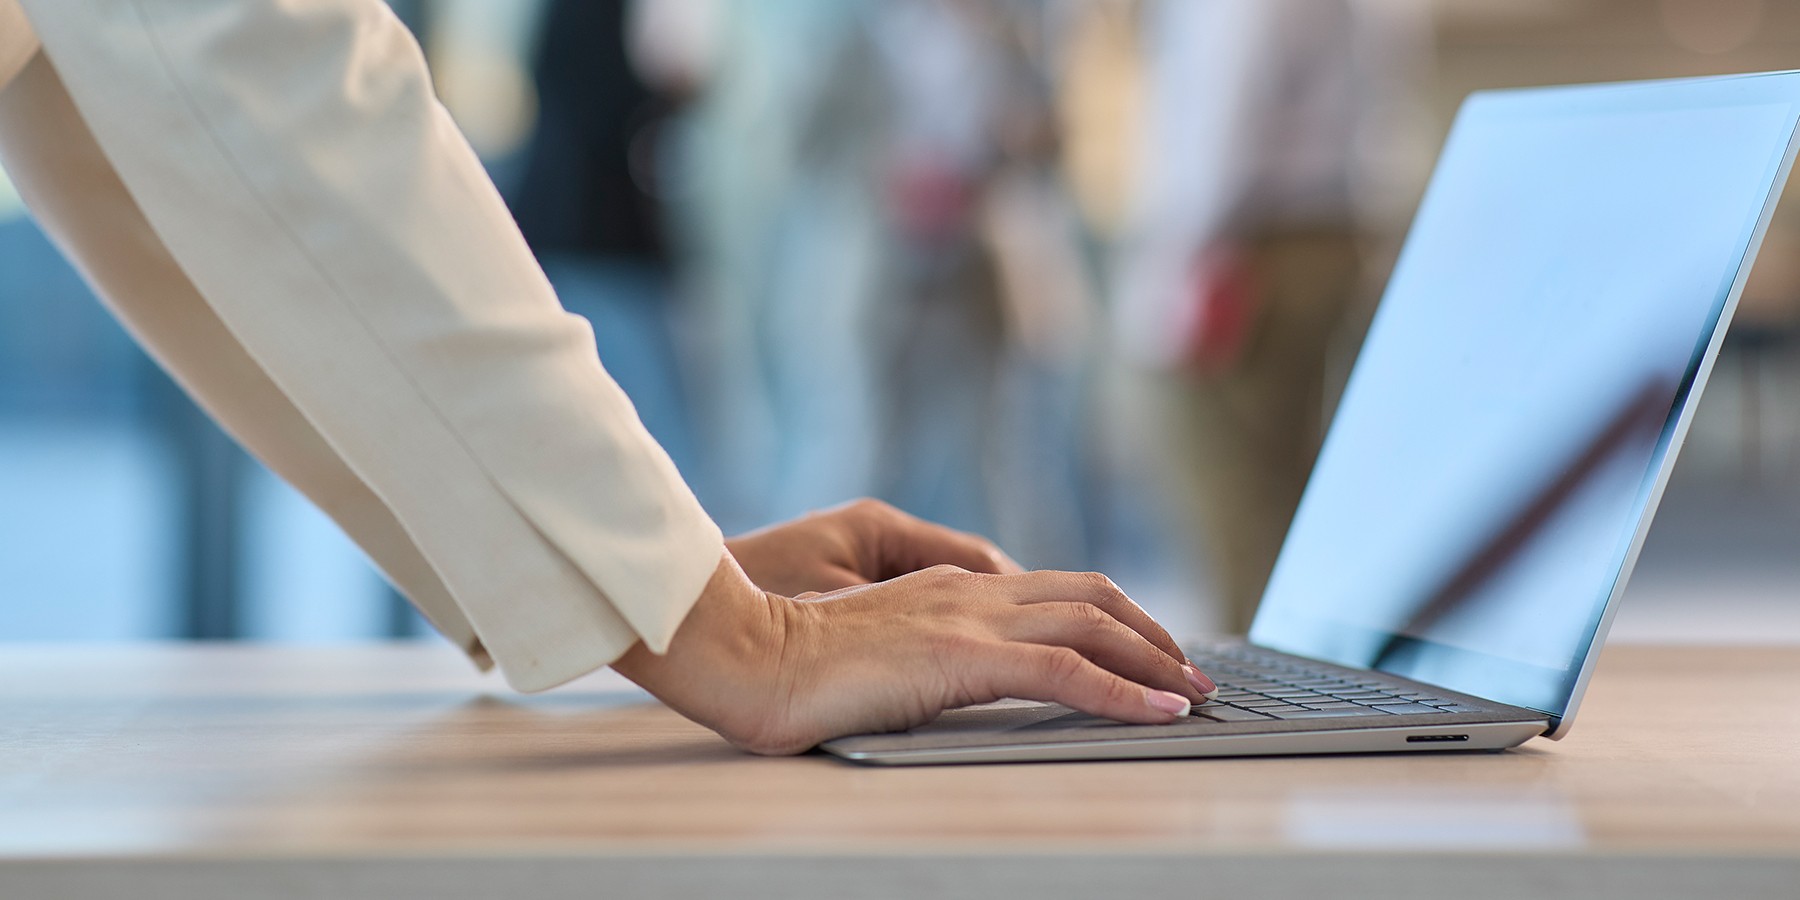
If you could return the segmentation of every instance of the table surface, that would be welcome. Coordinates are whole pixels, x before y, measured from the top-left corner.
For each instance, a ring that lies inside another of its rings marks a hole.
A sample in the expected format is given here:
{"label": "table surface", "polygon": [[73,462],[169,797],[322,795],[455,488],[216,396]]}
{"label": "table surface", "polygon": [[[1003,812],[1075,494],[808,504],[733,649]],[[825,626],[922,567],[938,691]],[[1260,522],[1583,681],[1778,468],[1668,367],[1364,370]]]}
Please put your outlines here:
{"label": "table surface", "polygon": [[[1156,862],[1221,868],[1225,860],[1316,859],[1347,867],[1397,859],[1469,866],[1532,859],[1558,864],[1625,859],[1640,878],[1672,885],[1656,866],[1729,859],[1748,897],[1764,887],[1800,884],[1800,647],[1615,647],[1606,651],[1572,734],[1562,742],[1536,740],[1509,752],[868,769],[817,755],[779,759],[747,757],[605,672],[544,695],[516,696],[438,643],[319,648],[242,645],[0,646],[0,879],[44,889],[81,877],[94,897],[158,871],[170,877],[168,897],[202,890],[208,877],[258,861],[290,867],[290,875],[389,863],[442,873],[478,860],[616,864],[611,876],[650,886],[659,871],[701,877],[678,861],[720,860],[719,878],[739,878],[758,858],[819,862],[781,871],[827,873],[834,861],[1089,860],[1082,872],[1148,873]],[[554,882],[556,866],[532,869]]]}

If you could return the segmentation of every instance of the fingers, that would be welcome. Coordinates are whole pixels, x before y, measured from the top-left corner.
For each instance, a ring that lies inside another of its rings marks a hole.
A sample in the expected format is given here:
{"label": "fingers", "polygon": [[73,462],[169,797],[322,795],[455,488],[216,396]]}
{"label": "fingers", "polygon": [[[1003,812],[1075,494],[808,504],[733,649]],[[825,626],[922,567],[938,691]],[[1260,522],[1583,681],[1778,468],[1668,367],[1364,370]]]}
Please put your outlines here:
{"label": "fingers", "polygon": [[1019,603],[1076,602],[1091,604],[1131,629],[1176,661],[1186,663],[1186,656],[1169,634],[1109,579],[1097,573],[1079,573],[1044,571],[1024,574],[1008,580],[1019,584],[1015,590],[1009,585],[1014,600]]}
{"label": "fingers", "polygon": [[972,675],[976,682],[969,687],[981,694],[1059,703],[1090,714],[1122,722],[1141,724],[1166,724],[1188,713],[1190,702],[1181,695],[1146,687],[1099,667],[1071,648],[1014,643],[1002,645],[1007,649],[989,656]]}
{"label": "fingers", "polygon": [[1207,701],[1206,692],[1213,689],[1209,682],[1204,688],[1189,678],[1182,663],[1132,629],[1093,605],[1074,602],[1047,602],[1018,607],[1002,633],[1010,639],[1044,645],[1068,647],[1100,667],[1143,685],[1181,695],[1196,705]]}
{"label": "fingers", "polygon": [[880,501],[863,500],[848,508],[867,528],[864,545],[875,549],[874,569],[881,580],[940,565],[951,565],[973,572],[987,574],[1016,574],[1024,571],[1020,565],[987,539],[919,519]]}

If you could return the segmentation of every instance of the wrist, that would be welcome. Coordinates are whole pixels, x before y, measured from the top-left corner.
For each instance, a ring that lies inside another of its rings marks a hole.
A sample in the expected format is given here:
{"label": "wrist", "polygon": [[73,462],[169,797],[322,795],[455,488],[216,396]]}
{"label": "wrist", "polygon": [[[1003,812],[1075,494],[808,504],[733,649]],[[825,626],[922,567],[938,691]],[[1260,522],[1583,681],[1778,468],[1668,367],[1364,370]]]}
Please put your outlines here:
{"label": "wrist", "polygon": [[728,551],[662,655],[651,652],[641,641],[613,664],[614,669],[673,708],[745,747],[756,743],[760,709],[766,709],[782,690],[779,668],[784,652],[793,601],[756,587]]}
{"label": "wrist", "polygon": [[639,673],[653,678],[673,659],[699,656],[718,664],[731,664],[754,657],[767,640],[775,613],[775,601],[780,599],[756,587],[728,551],[678,628],[665,654],[656,654],[640,642],[614,663],[614,669],[637,682]]}

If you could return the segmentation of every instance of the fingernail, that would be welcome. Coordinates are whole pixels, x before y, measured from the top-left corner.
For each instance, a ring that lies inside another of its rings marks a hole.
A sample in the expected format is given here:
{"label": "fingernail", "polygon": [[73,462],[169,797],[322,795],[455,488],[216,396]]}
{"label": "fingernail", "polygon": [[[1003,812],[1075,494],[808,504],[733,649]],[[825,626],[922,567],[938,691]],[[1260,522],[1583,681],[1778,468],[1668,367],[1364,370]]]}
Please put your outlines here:
{"label": "fingernail", "polygon": [[1182,665],[1182,670],[1188,681],[1208,700],[1213,700],[1217,698],[1219,692],[1214,682],[1207,676],[1191,665]]}
{"label": "fingernail", "polygon": [[1146,699],[1149,706],[1161,712],[1175,716],[1183,716],[1188,714],[1191,708],[1191,704],[1186,698],[1174,693],[1150,689],[1146,689]]}

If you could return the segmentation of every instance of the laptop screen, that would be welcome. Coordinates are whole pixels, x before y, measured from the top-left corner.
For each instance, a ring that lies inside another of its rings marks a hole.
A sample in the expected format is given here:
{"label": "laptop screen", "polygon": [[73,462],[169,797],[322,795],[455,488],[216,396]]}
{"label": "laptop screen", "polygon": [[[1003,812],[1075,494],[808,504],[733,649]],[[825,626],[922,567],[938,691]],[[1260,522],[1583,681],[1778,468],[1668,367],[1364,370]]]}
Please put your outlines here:
{"label": "laptop screen", "polygon": [[1343,664],[1380,669],[1486,698],[1562,715],[1607,608],[1640,544],[1709,349],[1782,176],[1800,97],[1800,73],[1642,84],[1497,92],[1470,97],[1457,119],[1348,385],[1269,583],[1250,638],[1259,645]]}

